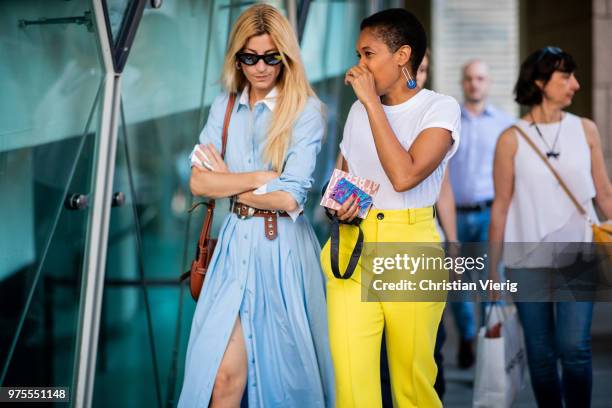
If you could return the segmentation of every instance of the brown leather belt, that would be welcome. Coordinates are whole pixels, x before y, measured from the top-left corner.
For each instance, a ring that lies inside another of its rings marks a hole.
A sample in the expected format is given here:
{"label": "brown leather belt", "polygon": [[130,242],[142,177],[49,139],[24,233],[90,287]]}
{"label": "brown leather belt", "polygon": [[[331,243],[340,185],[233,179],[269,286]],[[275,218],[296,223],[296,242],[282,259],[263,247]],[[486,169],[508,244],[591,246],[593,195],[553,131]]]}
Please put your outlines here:
{"label": "brown leather belt", "polygon": [[289,217],[288,213],[284,211],[274,210],[266,210],[258,209],[236,201],[231,201],[230,211],[234,213],[242,220],[254,217],[259,217],[264,218],[264,233],[267,239],[272,240],[276,239],[278,234],[277,217]]}

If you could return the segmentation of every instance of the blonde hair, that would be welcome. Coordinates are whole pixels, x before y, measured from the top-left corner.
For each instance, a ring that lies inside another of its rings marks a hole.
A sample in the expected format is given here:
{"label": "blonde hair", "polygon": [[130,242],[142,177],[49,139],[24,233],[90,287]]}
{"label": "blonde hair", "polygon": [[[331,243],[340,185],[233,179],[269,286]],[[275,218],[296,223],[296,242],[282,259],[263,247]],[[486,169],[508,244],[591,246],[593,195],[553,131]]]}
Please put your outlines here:
{"label": "blonde hair", "polygon": [[237,93],[243,90],[248,82],[243,72],[236,68],[236,54],[244,48],[251,37],[268,34],[281,55],[282,65],[276,84],[278,91],[277,101],[270,124],[263,159],[270,164],[275,171],[281,171],[291,137],[294,124],[306,105],[309,96],[316,96],[306,77],[300,54],[299,44],[294,31],[286,18],[274,7],[264,4],[258,4],[247,9],[239,16],[232,29],[224,62],[222,77],[223,85],[229,93]]}

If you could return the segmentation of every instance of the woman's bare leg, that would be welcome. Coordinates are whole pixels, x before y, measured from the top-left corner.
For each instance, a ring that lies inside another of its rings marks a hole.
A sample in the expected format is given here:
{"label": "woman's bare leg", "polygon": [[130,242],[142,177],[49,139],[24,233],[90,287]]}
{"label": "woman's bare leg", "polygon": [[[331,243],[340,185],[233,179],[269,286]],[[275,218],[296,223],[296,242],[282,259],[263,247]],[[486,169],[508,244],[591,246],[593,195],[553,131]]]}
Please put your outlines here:
{"label": "woman's bare leg", "polygon": [[243,332],[239,316],[236,321],[216,377],[211,400],[211,408],[235,408],[240,406],[241,401],[246,384],[247,376],[247,356]]}

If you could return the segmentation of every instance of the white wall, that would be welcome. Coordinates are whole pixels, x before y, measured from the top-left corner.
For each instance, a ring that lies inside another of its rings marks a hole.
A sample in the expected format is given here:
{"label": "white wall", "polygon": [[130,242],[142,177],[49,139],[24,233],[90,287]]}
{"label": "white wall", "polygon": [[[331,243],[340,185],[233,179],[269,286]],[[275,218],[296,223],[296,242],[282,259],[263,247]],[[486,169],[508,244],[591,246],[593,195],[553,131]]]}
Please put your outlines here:
{"label": "white wall", "polygon": [[490,66],[492,83],[489,101],[512,115],[518,115],[518,107],[513,100],[512,90],[518,74],[519,64],[519,0],[432,0],[432,38],[430,43],[432,48],[432,61],[433,87],[436,91],[450,95],[462,102],[462,93],[460,83],[462,65],[470,59],[478,58],[483,60]]}

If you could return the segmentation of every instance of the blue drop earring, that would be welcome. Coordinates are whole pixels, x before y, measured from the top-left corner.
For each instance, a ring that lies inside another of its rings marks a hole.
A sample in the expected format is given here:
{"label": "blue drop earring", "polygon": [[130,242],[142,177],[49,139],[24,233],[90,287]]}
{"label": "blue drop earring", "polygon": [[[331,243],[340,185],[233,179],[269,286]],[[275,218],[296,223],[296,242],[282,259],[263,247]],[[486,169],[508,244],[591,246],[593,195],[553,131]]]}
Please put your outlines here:
{"label": "blue drop earring", "polygon": [[407,87],[410,89],[415,89],[417,85],[416,81],[413,79],[406,67],[402,67],[402,72],[405,77],[407,81]]}

